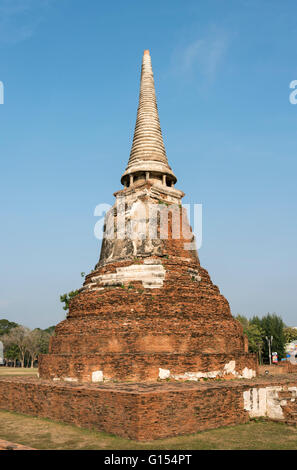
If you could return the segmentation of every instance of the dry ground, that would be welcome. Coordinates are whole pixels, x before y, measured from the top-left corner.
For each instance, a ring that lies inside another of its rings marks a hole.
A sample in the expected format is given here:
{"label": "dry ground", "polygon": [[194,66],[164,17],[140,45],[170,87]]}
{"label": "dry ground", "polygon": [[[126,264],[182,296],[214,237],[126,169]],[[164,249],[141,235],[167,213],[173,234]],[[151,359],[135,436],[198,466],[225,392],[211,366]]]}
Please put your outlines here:
{"label": "dry ground", "polygon": [[18,368],[10,367],[0,367],[0,376],[6,376],[11,375],[15,376],[20,375],[25,375],[29,376],[32,375],[34,376],[38,374],[38,369],[36,368],[31,369],[31,368]]}
{"label": "dry ground", "polygon": [[108,450],[131,449],[177,450],[236,449],[292,449],[297,450],[297,428],[288,426],[282,423],[278,423],[261,420],[254,420],[246,424],[212,430],[190,435],[164,439],[142,443],[120,438],[100,432],[82,429],[74,426],[55,422],[45,419],[35,418],[15,413],[0,410],[0,438],[39,449],[63,449],[67,450],[82,449],[104,449]]}

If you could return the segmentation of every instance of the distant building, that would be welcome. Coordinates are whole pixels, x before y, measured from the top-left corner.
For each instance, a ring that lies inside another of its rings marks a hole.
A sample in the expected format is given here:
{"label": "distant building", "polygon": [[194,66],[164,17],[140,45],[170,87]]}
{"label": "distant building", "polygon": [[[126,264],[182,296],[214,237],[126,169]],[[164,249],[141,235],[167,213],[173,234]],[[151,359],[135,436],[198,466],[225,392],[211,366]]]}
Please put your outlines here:
{"label": "distant building", "polygon": [[288,358],[292,363],[297,364],[297,340],[287,344],[285,349],[287,354],[290,356]]}

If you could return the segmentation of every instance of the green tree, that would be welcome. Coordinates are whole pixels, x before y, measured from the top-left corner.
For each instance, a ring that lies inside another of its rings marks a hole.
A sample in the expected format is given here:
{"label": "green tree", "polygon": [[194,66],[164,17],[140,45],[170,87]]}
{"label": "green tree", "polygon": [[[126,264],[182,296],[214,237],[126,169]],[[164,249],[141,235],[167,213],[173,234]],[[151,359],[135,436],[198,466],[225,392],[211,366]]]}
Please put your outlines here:
{"label": "green tree", "polygon": [[1,336],[8,333],[11,329],[16,327],[19,326],[17,323],[9,321],[10,320],[5,319],[1,319],[0,322],[0,336]]}
{"label": "green tree", "polygon": [[247,318],[241,315],[237,315],[236,318],[242,325],[244,334],[247,336],[249,345],[249,352],[257,353],[259,358],[259,362],[261,363],[261,359],[263,350],[263,339],[264,333],[260,326],[256,324],[251,323]]}
{"label": "green tree", "polygon": [[80,292],[77,290],[73,291],[72,291],[67,294],[64,294],[60,296],[60,300],[63,304],[64,303],[63,309],[66,311],[70,310],[69,309],[69,304],[71,300],[72,299]]}
{"label": "green tree", "polygon": [[286,344],[290,343],[293,341],[297,341],[297,328],[287,327],[284,328],[284,333]]}
{"label": "green tree", "polygon": [[249,321],[245,316],[238,314],[235,318],[242,324],[243,328],[244,328],[248,327]]}
{"label": "green tree", "polygon": [[53,335],[56,327],[55,325],[53,326],[51,326],[47,328],[44,330],[43,331],[47,333],[51,336]]}
{"label": "green tree", "polygon": [[255,352],[260,354],[260,356],[263,349],[263,330],[256,325],[251,323],[250,322],[248,328],[246,331],[247,337],[248,335],[249,344],[249,348],[251,352]]}
{"label": "green tree", "polygon": [[16,367],[16,363],[20,356],[20,352],[18,346],[15,344],[10,344],[6,346],[6,344],[5,340],[3,341],[4,347],[4,358],[6,362],[6,365],[8,365],[8,362],[12,362],[14,363],[14,367]]}
{"label": "green tree", "polygon": [[5,348],[9,348],[15,346],[16,346],[19,353],[18,358],[21,362],[21,366],[24,367],[25,363],[25,359],[27,352],[27,345],[28,337],[31,329],[21,326],[16,327],[11,329],[7,334],[3,335],[1,339],[3,342]]}
{"label": "green tree", "polygon": [[273,336],[271,352],[276,351],[278,354],[279,359],[285,357],[285,347],[286,341],[284,331],[285,326],[283,321],[281,317],[275,314],[268,314],[261,318],[256,316],[251,319],[250,323],[254,324],[260,327],[263,333],[264,355],[267,362],[269,361],[269,350],[267,341],[266,337],[271,338],[269,337]]}
{"label": "green tree", "polygon": [[33,368],[34,364],[37,359],[39,354],[48,352],[48,348],[50,336],[48,333],[38,328],[29,332],[27,337],[26,344],[26,349],[29,356],[29,359],[31,363],[31,368]]}
{"label": "green tree", "polygon": [[39,353],[42,354],[47,354],[49,351],[49,344],[51,336],[53,336],[55,327],[51,327],[45,330],[41,330],[39,345]]}

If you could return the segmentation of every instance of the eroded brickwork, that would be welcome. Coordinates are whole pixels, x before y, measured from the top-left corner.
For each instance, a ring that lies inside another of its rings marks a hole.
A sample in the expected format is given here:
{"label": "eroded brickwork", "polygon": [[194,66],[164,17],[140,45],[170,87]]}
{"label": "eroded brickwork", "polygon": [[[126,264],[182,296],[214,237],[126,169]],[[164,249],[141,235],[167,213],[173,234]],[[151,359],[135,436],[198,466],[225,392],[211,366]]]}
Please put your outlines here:
{"label": "eroded brickwork", "polygon": [[[265,377],[249,380],[216,381],[176,383],[119,383],[97,385],[56,383],[31,377],[0,377],[0,409],[4,409],[72,424],[82,427],[103,431],[127,438],[145,441],[183,434],[187,434],[219,427],[247,422],[250,418],[250,410],[245,397],[253,397],[248,401],[258,407],[258,390],[265,389],[268,400],[265,405],[266,411],[268,401],[271,410],[280,404],[283,408],[283,415],[273,419],[289,422],[289,414],[292,407],[296,405],[296,391],[297,375],[292,374],[291,376]],[[277,388],[279,402],[271,405],[269,392]],[[269,417],[264,410],[261,416]]]}
{"label": "eroded brickwork", "polygon": [[[149,238],[132,240],[125,238],[110,240],[105,236],[102,246],[100,260],[94,271],[87,275],[84,285],[80,292],[71,302],[68,318],[58,325],[50,346],[50,354],[40,358],[40,373],[43,378],[72,378],[84,381],[91,381],[93,372],[101,371],[104,380],[158,380],[160,369],[170,370],[171,376],[182,378],[184,374],[205,372],[225,374],[225,367],[234,360],[236,375],[255,374],[257,370],[256,356],[247,354],[247,346],[241,325],[232,317],[228,301],[222,296],[217,286],[213,284],[207,271],[200,266],[197,251],[185,249],[186,244],[195,241],[188,225],[186,232],[189,238],[183,236],[181,225],[182,220],[188,222],[182,207],[177,206],[170,212],[171,204],[160,204],[155,201],[160,219],[164,210],[170,216],[165,219],[168,229],[168,237],[153,244]],[[131,219],[131,208],[140,192],[139,187],[127,190],[134,195],[125,209]],[[142,204],[152,203],[150,183],[141,184],[142,191],[145,187],[148,192],[142,198]],[[138,236],[140,231],[139,222],[147,221],[142,212],[134,214]],[[174,225],[180,226],[180,238],[173,237]],[[176,190],[155,188],[165,198],[168,192]],[[113,221],[113,229],[117,226],[117,215]]]}
{"label": "eroded brickwork", "polygon": [[[159,375],[159,368],[168,369],[174,374],[222,370],[226,364],[235,359],[236,370],[239,374],[245,367],[254,371],[258,370],[255,356],[245,353],[245,342],[241,326],[231,315],[228,302],[220,293],[218,288],[213,285],[206,270],[189,260],[171,256],[157,260],[166,272],[162,287],[151,289],[144,288],[141,281],[130,281],[122,286],[101,287],[97,290],[85,289],[72,301],[68,318],[57,326],[55,335],[51,341],[50,354],[40,358],[40,373],[42,377],[76,377],[80,380],[90,381],[92,372],[102,369],[105,379],[129,380],[156,380]],[[108,264],[86,277],[86,287],[98,273],[104,274],[116,272],[119,267],[134,266],[135,260]],[[137,266],[143,266],[147,259],[138,259]],[[198,280],[194,276],[193,272],[197,272]]]}

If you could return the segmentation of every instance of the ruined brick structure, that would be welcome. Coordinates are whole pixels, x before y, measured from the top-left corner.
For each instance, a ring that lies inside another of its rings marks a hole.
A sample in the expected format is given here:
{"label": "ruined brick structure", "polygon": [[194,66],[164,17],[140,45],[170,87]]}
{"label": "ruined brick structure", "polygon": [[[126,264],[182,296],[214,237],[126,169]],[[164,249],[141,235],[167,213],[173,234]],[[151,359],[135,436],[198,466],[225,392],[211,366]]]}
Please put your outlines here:
{"label": "ruined brick structure", "polygon": [[25,414],[47,418],[72,424],[86,428],[96,429],[127,438],[144,441],[197,432],[220,427],[248,422],[250,418],[257,418],[261,417],[295,425],[297,424],[297,374],[290,374],[286,376],[272,376],[249,379],[194,382],[144,383],[140,384],[130,383],[75,384],[62,381],[56,382],[29,377],[0,377],[0,408]]}
{"label": "ruined brick structure", "polygon": [[211,280],[206,270],[200,266],[193,235],[181,202],[184,193],[175,188],[176,178],[168,163],[162,137],[158,115],[149,52],[145,51],[143,59],[139,105],[134,138],[129,163],[121,179],[124,189],[116,193],[116,204],[106,215],[104,235],[99,261],[92,272],[87,275],[83,286],[71,302],[68,318],[56,327],[49,354],[39,357],[39,377],[0,377],[0,408],[61,421],[134,439],[147,440],[190,433],[245,422],[254,417],[263,417],[293,424],[297,424],[297,372],[290,363],[286,368],[287,375],[256,377],[258,370],[256,357],[248,352],[248,345],[240,324],[231,315],[229,304]]}
{"label": "ruined brick structure", "polygon": [[124,189],[115,193],[116,203],[106,216],[104,236],[99,262],[88,276],[80,292],[71,302],[68,318],[57,326],[50,347],[50,353],[40,358],[40,376],[47,379],[90,382],[109,380],[154,381],[158,379],[195,380],[204,377],[243,377],[250,378],[256,375],[257,366],[255,357],[247,353],[242,327],[231,315],[229,304],[211,280],[206,270],[200,266],[194,239],[182,202],[183,192],[175,188],[177,179],[168,163],[159,121],[150,55],[146,50],[143,57],[139,101],[134,138],[128,165],[121,179]]}

